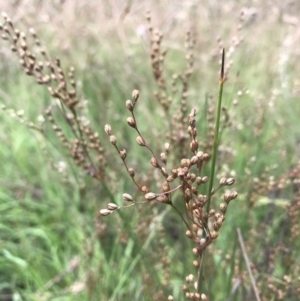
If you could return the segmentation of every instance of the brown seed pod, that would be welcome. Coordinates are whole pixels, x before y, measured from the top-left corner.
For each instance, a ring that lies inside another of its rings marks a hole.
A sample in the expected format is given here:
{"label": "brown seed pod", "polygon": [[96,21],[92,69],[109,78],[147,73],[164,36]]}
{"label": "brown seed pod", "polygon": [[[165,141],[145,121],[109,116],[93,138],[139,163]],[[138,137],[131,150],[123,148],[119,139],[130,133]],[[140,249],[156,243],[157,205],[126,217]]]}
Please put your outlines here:
{"label": "brown seed pod", "polygon": [[134,201],[133,200],[132,196],[129,194],[128,193],[124,193],[122,196],[123,200],[130,202]]}
{"label": "brown seed pod", "polygon": [[101,209],[99,212],[101,216],[106,216],[112,213],[112,211],[108,209]]}

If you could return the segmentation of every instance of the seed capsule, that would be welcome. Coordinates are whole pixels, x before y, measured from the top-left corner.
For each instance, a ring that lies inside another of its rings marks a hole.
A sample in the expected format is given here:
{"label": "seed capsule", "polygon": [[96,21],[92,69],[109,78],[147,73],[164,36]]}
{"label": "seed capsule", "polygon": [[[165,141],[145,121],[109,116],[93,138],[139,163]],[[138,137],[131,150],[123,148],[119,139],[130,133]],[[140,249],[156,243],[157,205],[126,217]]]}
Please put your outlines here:
{"label": "seed capsule", "polygon": [[111,135],[111,126],[108,124],[106,124],[104,128],[105,131],[107,135]]}
{"label": "seed capsule", "polygon": [[132,127],[132,128],[136,128],[136,124],[133,118],[132,117],[128,117],[127,120],[128,125]]}
{"label": "seed capsule", "polygon": [[123,200],[130,202],[134,201],[133,200],[132,196],[129,194],[128,193],[124,193],[122,196]]}
{"label": "seed capsule", "polygon": [[134,107],[134,106],[131,100],[127,100],[126,103],[126,107],[131,113],[133,111]]}
{"label": "seed capsule", "polygon": [[139,135],[136,139],[136,142],[141,146],[145,146],[146,145],[144,139],[140,136]]}
{"label": "seed capsule", "polygon": [[116,145],[117,141],[116,137],[113,135],[111,135],[110,138],[110,142],[114,145]]}
{"label": "seed capsule", "polygon": [[100,215],[105,216],[106,216],[112,213],[112,211],[108,209],[101,209],[100,211]]}
{"label": "seed capsule", "polygon": [[234,178],[228,178],[226,181],[226,185],[230,186],[234,184],[235,180]]}
{"label": "seed capsule", "polygon": [[119,206],[117,206],[117,205],[113,203],[109,203],[107,206],[107,209],[113,211],[119,208]]}
{"label": "seed capsule", "polygon": [[132,94],[132,98],[135,103],[138,99],[139,97],[139,91],[137,90],[133,90]]}
{"label": "seed capsule", "polygon": [[152,200],[156,198],[158,196],[154,193],[150,192],[146,194],[145,197],[147,200]]}

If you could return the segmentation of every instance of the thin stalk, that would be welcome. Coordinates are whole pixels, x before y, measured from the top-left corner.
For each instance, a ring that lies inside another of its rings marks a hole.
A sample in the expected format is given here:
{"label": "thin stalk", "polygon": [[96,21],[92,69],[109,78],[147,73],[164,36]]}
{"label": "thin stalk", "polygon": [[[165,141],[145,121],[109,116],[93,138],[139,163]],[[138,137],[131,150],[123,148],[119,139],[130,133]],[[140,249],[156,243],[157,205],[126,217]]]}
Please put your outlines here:
{"label": "thin stalk", "polygon": [[237,238],[235,235],[235,237],[232,249],[231,256],[230,271],[227,284],[227,293],[230,297],[231,291],[232,281],[234,272],[235,258],[235,256],[237,248]]}
{"label": "thin stalk", "polygon": [[261,301],[258,288],[256,284],[255,279],[252,272],[250,264],[250,261],[247,254],[243,238],[240,228],[237,229],[238,238],[241,248],[244,259],[246,264],[247,270],[249,274],[252,286],[255,296],[255,297],[257,301]]}
{"label": "thin stalk", "polygon": [[198,270],[197,279],[197,288],[196,288],[198,293],[200,293],[201,289],[200,290],[201,285],[203,287],[202,283],[201,281],[203,276],[202,275],[204,258],[205,254],[205,249],[202,254],[199,256],[201,257],[200,260],[200,265]]}
{"label": "thin stalk", "polygon": [[[219,138],[218,140],[219,134],[220,121],[221,115],[221,111],[223,91],[223,87],[225,79],[224,75],[225,63],[225,50],[223,47],[222,52],[222,56],[220,76],[219,83],[218,102],[216,122],[215,123],[214,140],[214,144],[212,154],[212,161],[210,175],[209,185],[207,195],[207,199],[208,197],[206,208],[206,212],[209,212],[210,207],[210,203],[212,194],[211,193],[213,185],[214,180],[214,176],[216,164],[216,157],[217,157]],[[203,260],[205,249],[202,254],[201,263],[198,270],[197,288],[197,292],[200,293],[200,286],[201,280],[203,277]],[[204,235],[207,237],[207,234]]]}
{"label": "thin stalk", "polygon": [[206,212],[209,212],[210,206],[211,197],[211,193],[213,186],[214,178],[216,163],[216,159],[218,150],[219,136],[219,132],[221,113],[221,109],[223,92],[223,88],[225,79],[224,75],[225,61],[225,50],[223,47],[222,54],[222,59],[220,76],[219,85],[218,101],[217,114],[215,125],[214,138],[214,143],[212,153],[212,159],[209,184],[207,195],[208,199],[206,207]]}

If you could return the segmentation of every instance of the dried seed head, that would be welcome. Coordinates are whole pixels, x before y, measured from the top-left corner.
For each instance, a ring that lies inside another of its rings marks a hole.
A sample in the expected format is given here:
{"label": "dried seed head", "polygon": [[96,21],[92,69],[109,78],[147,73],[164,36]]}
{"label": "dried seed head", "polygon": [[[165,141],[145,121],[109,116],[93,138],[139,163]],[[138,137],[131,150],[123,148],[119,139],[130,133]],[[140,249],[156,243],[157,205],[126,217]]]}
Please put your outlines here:
{"label": "dried seed head", "polygon": [[177,171],[177,175],[181,178],[183,178],[188,175],[189,169],[186,167],[182,167],[184,168],[178,168]]}
{"label": "dried seed head", "polygon": [[169,295],[168,297],[168,301],[173,301],[174,299],[172,295]]}
{"label": "dried seed head", "polygon": [[206,246],[206,239],[205,238],[201,238],[199,242],[199,246],[202,248]]}
{"label": "dried seed head", "polygon": [[170,149],[170,144],[169,143],[165,143],[165,144],[164,148],[166,153],[168,154],[168,153]]}
{"label": "dried seed head", "polygon": [[199,226],[195,223],[193,223],[192,228],[194,232],[197,232],[199,230]]}
{"label": "dried seed head", "polygon": [[190,160],[184,158],[184,159],[181,160],[181,167],[189,167],[190,161]]}
{"label": "dried seed head", "polygon": [[183,291],[188,291],[188,287],[185,285],[182,286]]}
{"label": "dried seed head", "polygon": [[184,197],[186,201],[187,201],[191,200],[193,196],[192,197],[192,192],[190,188],[186,188],[184,192]]}
{"label": "dried seed head", "polygon": [[221,217],[219,217],[216,222],[216,223],[218,227],[218,229],[222,226],[223,222],[223,218]]}
{"label": "dried seed head", "polygon": [[130,202],[134,201],[133,200],[132,196],[129,194],[128,193],[124,193],[122,196],[123,200]]}
{"label": "dried seed head", "polygon": [[228,178],[226,181],[226,185],[230,186],[234,184],[235,180],[234,178]]}
{"label": "dried seed head", "polygon": [[127,153],[125,149],[124,149],[119,152],[120,156],[123,160],[126,159]]}
{"label": "dried seed head", "polygon": [[197,109],[196,108],[192,108],[191,112],[189,116],[191,117],[195,117],[197,113]]}
{"label": "dried seed head", "polygon": [[231,194],[232,200],[237,198],[238,194],[236,191],[233,191]]}
{"label": "dried seed head", "polygon": [[203,159],[203,152],[199,151],[198,151],[196,155],[202,162]]}
{"label": "dried seed head", "polygon": [[8,16],[6,12],[2,12],[2,16],[6,22],[8,20]]}
{"label": "dried seed head", "polygon": [[188,238],[192,238],[193,236],[192,232],[189,230],[186,231],[186,235]]}
{"label": "dried seed head", "polygon": [[112,211],[108,209],[101,209],[100,212],[101,217],[102,216],[106,216],[112,213]]}
{"label": "dried seed head", "polygon": [[191,274],[187,276],[185,280],[186,280],[187,283],[192,283],[194,281],[194,277],[193,274]]}
{"label": "dried seed head", "polygon": [[220,210],[224,215],[226,212],[227,208],[227,204],[225,203],[221,203],[220,206]]}
{"label": "dried seed head", "polygon": [[218,236],[218,232],[216,231],[212,231],[211,234],[211,239],[216,239]]}
{"label": "dried seed head", "polygon": [[110,142],[114,145],[116,146],[117,140],[115,136],[113,135],[111,135],[110,138]]}
{"label": "dried seed head", "polygon": [[62,130],[58,127],[58,126],[54,124],[52,127],[54,131],[56,131],[57,132]]}
{"label": "dried seed head", "polygon": [[202,178],[198,176],[196,179],[196,184],[199,185],[202,183]]}
{"label": "dried seed head", "polygon": [[145,146],[146,144],[144,140],[141,136],[139,136],[136,138],[136,142],[141,146]]}
{"label": "dried seed head", "polygon": [[109,203],[107,206],[107,209],[111,210],[112,211],[113,211],[119,208],[119,206],[117,206],[117,205],[113,203]]}
{"label": "dried seed head", "polygon": [[166,153],[161,153],[160,156],[161,160],[165,165],[167,162],[167,157]]}
{"label": "dried seed head", "polygon": [[132,128],[136,128],[136,124],[134,119],[132,117],[128,117],[127,120],[128,125],[132,127]]}
{"label": "dried seed head", "polygon": [[135,176],[135,172],[133,168],[128,168],[128,172],[131,177],[133,178]]}
{"label": "dried seed head", "polygon": [[289,284],[291,283],[291,277],[287,275],[284,275],[283,278],[284,281]]}
{"label": "dried seed head", "polygon": [[202,177],[202,183],[206,183],[208,181],[208,177],[207,176],[203,176],[205,177]]}
{"label": "dried seed head", "polygon": [[146,194],[145,197],[147,200],[153,200],[157,198],[157,195],[154,193],[150,192]]}
{"label": "dried seed head", "polygon": [[8,36],[7,35],[3,33],[1,36],[2,39],[4,40],[8,40]]}
{"label": "dried seed head", "polygon": [[168,176],[166,180],[169,182],[173,182],[175,178],[174,177],[173,175],[169,176]]}
{"label": "dried seed head", "polygon": [[171,202],[168,197],[167,195],[161,195],[157,197],[156,200],[158,202],[159,202],[167,204],[171,204]]}
{"label": "dried seed head", "polygon": [[[193,173],[191,173],[190,176],[191,176],[190,181],[191,179],[192,183],[194,183],[196,179],[196,175]],[[197,188],[193,186],[192,189],[196,189]]]}
{"label": "dried seed head", "polygon": [[208,301],[208,297],[204,294],[202,292],[201,297],[201,301]]}
{"label": "dried seed head", "polygon": [[194,260],[193,263],[193,264],[195,267],[199,267],[200,264],[198,260]]}
{"label": "dried seed head", "polygon": [[216,220],[222,215],[218,212],[216,212],[215,215],[215,220]]}
{"label": "dried seed head", "polygon": [[232,200],[237,198],[238,194],[236,191],[231,191],[233,192],[226,192],[223,197],[224,200],[227,204]]}
{"label": "dried seed head", "polygon": [[138,99],[139,97],[139,91],[137,90],[133,90],[132,94],[132,98],[135,103]]}
{"label": "dried seed head", "polygon": [[134,106],[131,100],[126,100],[126,108],[131,112],[133,112]]}
{"label": "dried seed head", "polygon": [[[20,58],[19,62],[21,66],[26,67],[26,65],[25,60],[21,59]],[[51,92],[49,88],[48,87],[50,94]],[[51,89],[52,89],[52,88],[51,87]],[[52,95],[53,94],[51,94],[51,95]]]}
{"label": "dried seed head", "polygon": [[106,124],[104,128],[104,129],[106,133],[106,134],[110,136],[111,134],[111,126],[108,124]]}
{"label": "dried seed head", "polygon": [[201,195],[200,193],[197,197],[197,201],[198,201],[200,206],[204,206],[202,205],[205,204],[207,200],[207,196],[205,195]]}
{"label": "dried seed head", "polygon": [[141,189],[144,194],[148,193],[150,191],[148,187],[146,186],[142,186],[142,188]]}
{"label": "dried seed head", "polygon": [[216,223],[218,222],[214,222],[213,225],[213,229],[216,231],[218,231],[220,227],[219,224]]}
{"label": "dried seed head", "polygon": [[163,184],[162,188],[162,192],[165,193],[170,191],[170,187],[169,183],[165,181]]}
{"label": "dried seed head", "polygon": [[153,167],[154,166],[156,168],[160,167],[159,166],[159,164],[156,158],[154,157],[152,157],[150,161]]}
{"label": "dried seed head", "polygon": [[36,30],[35,32],[34,28],[30,28],[29,31],[31,35],[35,38],[36,38]]}
{"label": "dried seed head", "polygon": [[190,148],[193,153],[197,151],[198,149],[198,142],[195,140],[193,140],[190,144]]}
{"label": "dried seed head", "polygon": [[27,50],[27,45],[25,41],[26,40],[22,40],[20,43],[21,48],[25,51]]}
{"label": "dried seed head", "polygon": [[175,178],[178,177],[178,169],[172,169],[171,174],[172,172],[172,176]]}
{"label": "dried seed head", "polygon": [[192,136],[195,137],[197,136],[197,132],[196,128],[192,128],[191,133]]}
{"label": "dried seed head", "polygon": [[193,156],[190,161],[192,165],[197,164],[199,158],[197,156]]}
{"label": "dried seed head", "polygon": [[164,177],[168,177],[168,173],[166,168],[165,167],[161,167],[161,171]]}
{"label": "dried seed head", "polygon": [[206,153],[204,153],[203,156],[203,161],[206,162],[210,159],[210,155]]}
{"label": "dried seed head", "polygon": [[221,181],[219,182],[221,186],[227,185],[226,184],[227,178],[223,177],[219,180]]}

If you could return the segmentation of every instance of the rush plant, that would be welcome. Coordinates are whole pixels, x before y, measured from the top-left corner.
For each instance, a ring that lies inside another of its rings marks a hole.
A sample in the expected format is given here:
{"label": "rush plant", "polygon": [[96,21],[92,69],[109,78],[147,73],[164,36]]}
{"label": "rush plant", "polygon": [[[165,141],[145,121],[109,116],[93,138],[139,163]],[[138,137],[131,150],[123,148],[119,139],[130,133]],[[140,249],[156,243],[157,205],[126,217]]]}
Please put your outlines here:
{"label": "rush plant", "polygon": [[[127,123],[133,130],[137,136],[135,142],[149,153],[153,174],[157,173],[161,176],[153,178],[155,183],[150,186],[142,182],[134,169],[127,163],[127,150],[120,147],[110,125],[106,124],[104,129],[138,192],[142,195],[137,194],[134,198],[128,193],[123,193],[123,199],[128,205],[120,206],[114,203],[107,204],[107,209],[100,209],[100,216],[103,217],[123,208],[142,204],[146,206],[155,203],[171,207],[179,216],[186,229],[186,237],[192,241],[194,246],[191,251],[194,257],[192,262],[197,272],[195,276],[191,273],[187,274],[188,284],[183,286],[184,293],[187,299],[196,300],[207,300],[205,293],[205,273],[203,267],[205,251],[212,242],[217,239],[231,201],[237,198],[237,192],[232,190],[226,190],[221,197],[219,191],[234,184],[235,179],[223,177],[215,187],[214,183],[218,152],[223,89],[226,80],[225,73],[225,49],[221,53],[221,68],[219,82],[219,90],[216,108],[214,131],[209,139],[213,139],[212,148],[204,151],[199,147],[199,139],[197,127],[197,109],[193,108],[188,116],[186,116],[187,107],[188,81],[193,72],[192,39],[190,31],[186,37],[188,66],[186,72],[180,76],[182,83],[182,90],[180,108],[177,118],[173,119],[169,112],[171,103],[166,100],[167,88],[163,73],[163,62],[165,53],[161,53],[161,45],[162,35],[151,27],[151,19],[148,15],[150,37],[151,57],[153,74],[159,90],[156,95],[158,102],[164,110],[169,122],[169,131],[161,153],[157,154],[155,150],[162,144],[160,138],[155,142],[159,145],[152,146],[153,142],[149,143],[139,127],[139,114],[137,110],[138,103],[142,101],[138,90],[132,91],[132,99],[126,101],[125,106],[130,115],[127,119]],[[89,124],[83,114],[84,106],[78,95],[74,69],[72,66],[66,74],[59,59],[52,60],[33,29],[29,30],[34,43],[30,45],[26,35],[17,29],[9,17],[3,13],[4,23],[1,27],[2,39],[10,43],[12,51],[18,56],[20,64],[26,74],[34,78],[37,84],[45,86],[54,102],[46,109],[43,118],[50,123],[60,142],[65,149],[67,154],[79,168],[105,186],[107,182],[105,175],[105,165],[106,160],[103,147],[98,134]],[[38,131],[47,138],[43,125],[35,125],[17,114],[12,114],[16,119],[30,128]],[[183,135],[177,135],[174,131],[183,130]],[[151,186],[159,187],[158,191],[153,192]],[[61,126],[62,120],[66,126]],[[168,300],[173,300],[171,294]]]}

